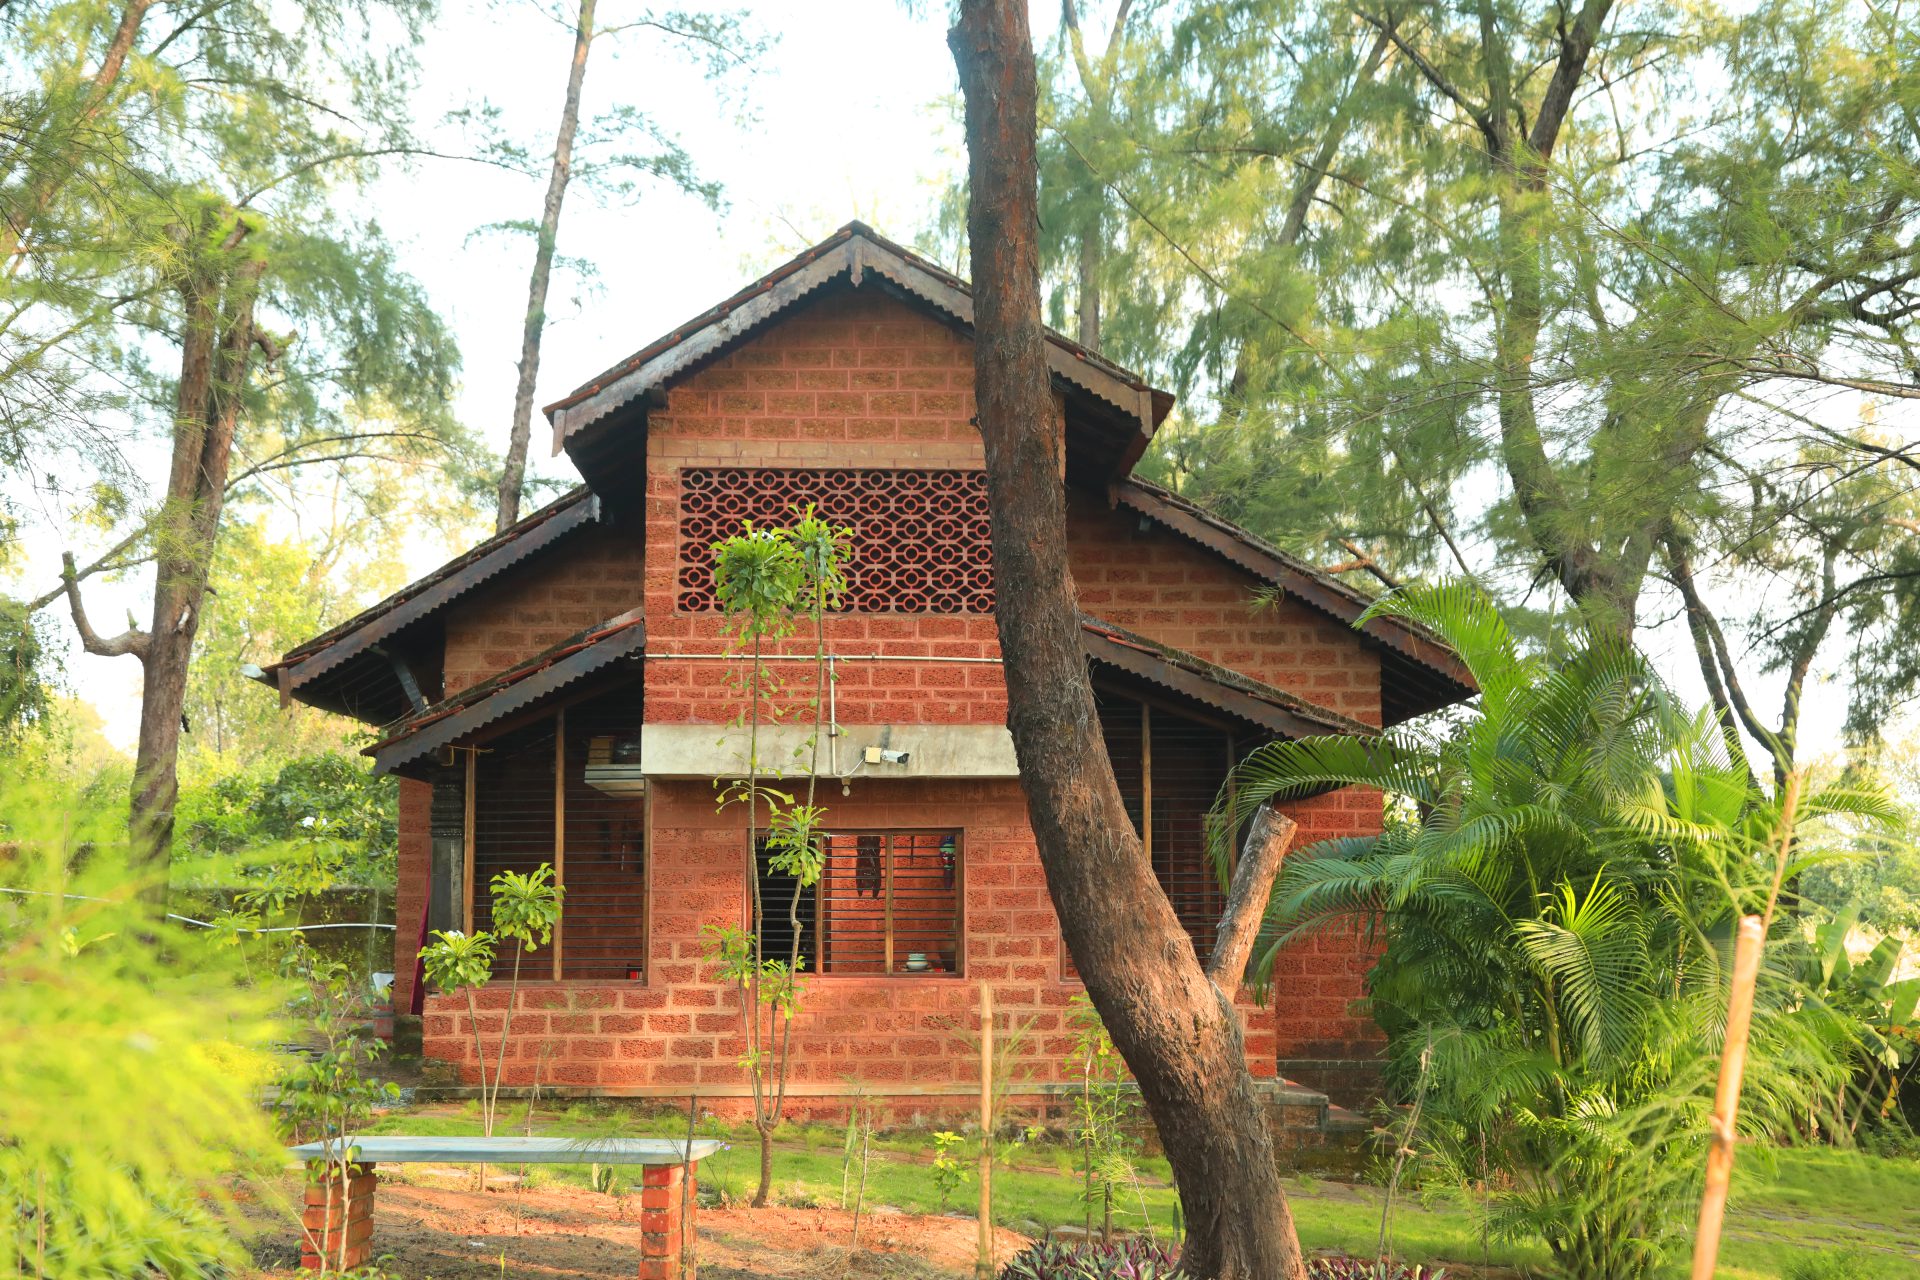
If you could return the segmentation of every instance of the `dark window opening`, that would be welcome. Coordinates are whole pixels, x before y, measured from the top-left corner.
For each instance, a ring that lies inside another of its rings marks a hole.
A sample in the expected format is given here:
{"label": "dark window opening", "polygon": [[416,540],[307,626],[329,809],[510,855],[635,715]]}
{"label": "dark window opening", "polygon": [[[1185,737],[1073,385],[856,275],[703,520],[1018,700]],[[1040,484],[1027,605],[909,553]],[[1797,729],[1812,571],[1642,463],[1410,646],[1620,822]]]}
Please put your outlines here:
{"label": "dark window opening", "polygon": [[[799,907],[802,965],[805,972],[832,975],[863,974],[887,975],[954,974],[960,973],[962,834],[956,830],[829,832],[824,838],[824,863],[819,883],[801,891]],[[763,849],[760,862],[763,958],[786,959],[793,955],[794,876],[774,870]]]}
{"label": "dark window opening", "polygon": [[[564,890],[561,921],[561,978],[572,980],[626,980],[644,975],[646,960],[646,818],[644,784],[619,766],[625,743],[637,740],[641,723],[641,692],[636,688],[614,691],[566,710],[564,753],[556,753],[557,716],[480,744],[475,765],[473,915],[475,929],[491,931],[491,881],[500,871],[530,873],[543,864],[556,865]],[[551,952],[543,946],[521,958],[523,980],[552,979]],[[494,972],[503,977],[512,970],[515,946],[507,942],[496,949]],[[564,830],[556,828],[556,763],[564,765]]]}
{"label": "dark window opening", "polygon": [[[1212,950],[1225,897],[1207,847],[1206,817],[1224,785],[1237,749],[1234,736],[1225,730],[1110,690],[1096,690],[1096,702],[1105,742],[1126,810],[1147,850],[1156,877],[1203,961]],[[1144,829],[1149,811],[1151,831]]]}

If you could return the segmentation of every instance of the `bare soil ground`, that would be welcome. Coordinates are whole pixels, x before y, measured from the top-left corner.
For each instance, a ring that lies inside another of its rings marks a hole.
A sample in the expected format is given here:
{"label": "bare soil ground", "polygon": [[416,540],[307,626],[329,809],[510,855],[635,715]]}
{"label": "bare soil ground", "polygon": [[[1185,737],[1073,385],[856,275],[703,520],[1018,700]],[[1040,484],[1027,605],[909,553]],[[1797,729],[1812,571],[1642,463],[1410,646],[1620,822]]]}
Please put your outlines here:
{"label": "bare soil ground", "polygon": [[[607,1278],[636,1276],[641,1245],[638,1195],[614,1197],[571,1186],[507,1187],[481,1192],[452,1179],[411,1172],[407,1183],[382,1183],[376,1197],[374,1246],[389,1274],[411,1280],[499,1280],[502,1276]],[[849,1254],[853,1214],[827,1208],[700,1208],[697,1215],[698,1265],[702,1280],[839,1280],[850,1275],[879,1280],[938,1280],[972,1273],[978,1231],[974,1219],[913,1215],[879,1206],[862,1215],[858,1254]],[[253,1226],[254,1280],[310,1275],[299,1270],[297,1228],[265,1205],[247,1210]],[[1003,1261],[1026,1246],[1027,1238],[1003,1229],[996,1232],[997,1259]]]}

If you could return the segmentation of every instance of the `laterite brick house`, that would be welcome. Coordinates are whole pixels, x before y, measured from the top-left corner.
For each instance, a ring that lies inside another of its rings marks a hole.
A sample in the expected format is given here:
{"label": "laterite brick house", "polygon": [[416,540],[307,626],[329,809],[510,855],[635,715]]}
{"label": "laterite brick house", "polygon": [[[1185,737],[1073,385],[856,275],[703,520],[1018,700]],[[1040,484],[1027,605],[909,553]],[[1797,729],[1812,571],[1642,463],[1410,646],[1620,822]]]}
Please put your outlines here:
{"label": "laterite brick house", "polygon": [[[1026,1038],[1028,1088],[1038,1095],[1065,1078],[1066,1008],[1079,990],[1045,886],[1005,720],[981,441],[973,417],[970,295],[964,282],[854,223],[548,408],[554,440],[582,475],[581,486],[362,614],[289,652],[261,677],[291,699],[378,726],[375,768],[402,777],[395,1006],[422,1014],[425,1053],[473,1072],[465,1004],[416,990],[416,955],[426,929],[487,927],[487,883],[497,871],[554,863],[567,892],[560,936],[526,968],[506,1078],[609,1094],[744,1103],[737,999],[703,959],[703,925],[745,921],[749,891],[742,810],[717,808],[714,778],[738,776],[744,756],[736,675],[714,599],[709,547],[748,519],[779,524],[804,502],[854,530],[850,600],[830,620],[829,842],[827,875],[803,900],[809,979],[795,1033],[794,1110],[832,1112],[852,1087],[920,1109],[977,1093],[975,1054],[961,1035],[985,982]],[[1472,695],[1459,660],[1425,633],[1385,618],[1355,629],[1364,596],[1132,473],[1172,398],[1056,333],[1047,348],[1066,444],[1062,478],[1087,659],[1114,768],[1156,871],[1198,943],[1209,943],[1224,896],[1204,861],[1201,820],[1233,760],[1272,738],[1372,732]],[[1353,1007],[1373,955],[1360,937],[1321,937],[1284,955],[1276,973],[1276,1012],[1241,995],[1251,1071],[1350,1094],[1372,1078],[1379,1032]],[[1378,829],[1380,796],[1346,789],[1294,803],[1297,842]],[[814,696],[808,643],[796,639],[773,659],[795,706]],[[782,759],[811,725],[773,729],[762,759]],[[483,992],[480,1018],[497,1031],[506,993]],[[793,887],[763,867],[763,889],[783,903]]]}

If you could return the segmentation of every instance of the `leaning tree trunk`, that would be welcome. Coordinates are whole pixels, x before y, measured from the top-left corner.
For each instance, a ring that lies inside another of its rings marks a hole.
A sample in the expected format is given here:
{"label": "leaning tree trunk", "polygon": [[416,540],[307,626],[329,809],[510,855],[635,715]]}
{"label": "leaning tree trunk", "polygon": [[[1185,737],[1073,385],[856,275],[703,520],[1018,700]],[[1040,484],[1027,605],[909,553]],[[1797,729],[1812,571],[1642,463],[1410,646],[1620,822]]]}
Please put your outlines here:
{"label": "leaning tree trunk", "polygon": [[1263,904],[1279,857],[1243,859],[1232,897],[1242,918],[1224,933],[1210,976],[1158,884],[1128,818],[1104,748],[1082,654],[1074,586],[1067,569],[1062,459],[1063,439],[1045,360],[1039,285],[1034,62],[1023,0],[966,0],[949,38],[965,96],[971,191],[968,228],[973,274],[977,414],[985,448],[999,632],[1009,696],[1009,720],[1042,864],[1072,958],[1159,1131],[1182,1201],[1189,1235],[1182,1264],[1195,1277],[1300,1280],[1306,1275],[1265,1123],[1245,1062],[1242,1029],[1231,999],[1246,958],[1244,945],[1225,945],[1228,935],[1243,939]]}
{"label": "leaning tree trunk", "polygon": [[533,402],[546,316],[545,309],[562,207],[571,172],[571,156],[576,133],[585,72],[594,32],[595,0],[581,0],[576,27],[576,38],[537,239],[535,261],[530,280],[509,444],[497,493],[496,531],[503,531],[518,520],[530,435]]}

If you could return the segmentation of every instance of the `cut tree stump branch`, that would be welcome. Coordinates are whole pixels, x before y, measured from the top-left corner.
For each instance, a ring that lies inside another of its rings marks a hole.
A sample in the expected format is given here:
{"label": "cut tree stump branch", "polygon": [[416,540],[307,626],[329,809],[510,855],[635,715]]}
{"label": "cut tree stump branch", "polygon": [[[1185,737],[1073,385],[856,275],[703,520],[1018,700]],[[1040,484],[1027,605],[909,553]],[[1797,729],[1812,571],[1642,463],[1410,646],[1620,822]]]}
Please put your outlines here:
{"label": "cut tree stump branch", "polygon": [[1298,826],[1294,821],[1265,804],[1256,813],[1230,885],[1228,897],[1206,971],[1207,977],[1230,999],[1244,977],[1276,876]]}

